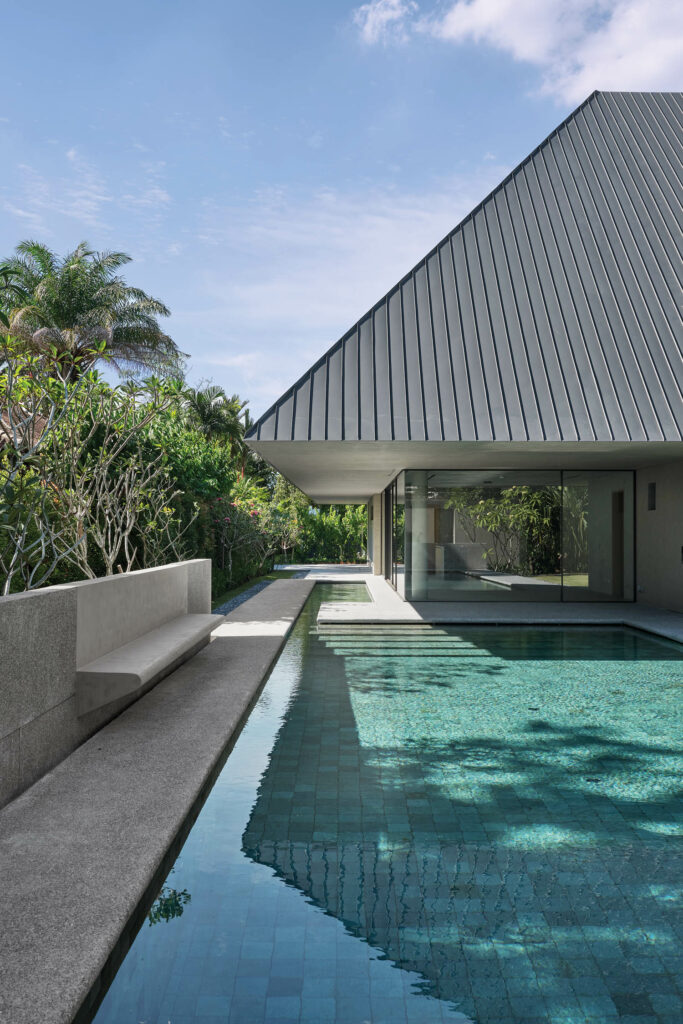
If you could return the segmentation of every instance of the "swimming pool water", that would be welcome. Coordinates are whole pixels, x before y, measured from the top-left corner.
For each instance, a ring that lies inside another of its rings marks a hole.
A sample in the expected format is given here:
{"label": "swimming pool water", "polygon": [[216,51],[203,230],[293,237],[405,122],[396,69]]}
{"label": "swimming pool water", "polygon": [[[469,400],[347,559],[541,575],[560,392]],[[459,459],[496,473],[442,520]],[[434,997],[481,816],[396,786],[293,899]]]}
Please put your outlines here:
{"label": "swimming pool water", "polygon": [[633,631],[603,629],[316,626],[317,607],[331,592],[320,584],[303,612],[156,901],[95,1018],[98,1024],[314,1024],[430,1024],[436,1022],[491,1024],[679,1023],[682,1018],[680,937],[681,830],[679,705],[683,660],[680,647]]}

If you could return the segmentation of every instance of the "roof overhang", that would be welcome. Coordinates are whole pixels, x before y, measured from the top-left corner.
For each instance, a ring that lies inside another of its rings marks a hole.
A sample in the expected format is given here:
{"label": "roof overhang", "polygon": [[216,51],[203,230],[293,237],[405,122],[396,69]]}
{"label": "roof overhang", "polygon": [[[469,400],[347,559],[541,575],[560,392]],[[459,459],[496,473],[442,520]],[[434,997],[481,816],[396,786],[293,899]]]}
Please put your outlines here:
{"label": "roof overhang", "polygon": [[571,469],[636,469],[683,459],[683,442],[512,442],[278,441],[248,440],[249,446],[317,503],[363,503],[384,489],[402,469],[542,469],[548,470]]}

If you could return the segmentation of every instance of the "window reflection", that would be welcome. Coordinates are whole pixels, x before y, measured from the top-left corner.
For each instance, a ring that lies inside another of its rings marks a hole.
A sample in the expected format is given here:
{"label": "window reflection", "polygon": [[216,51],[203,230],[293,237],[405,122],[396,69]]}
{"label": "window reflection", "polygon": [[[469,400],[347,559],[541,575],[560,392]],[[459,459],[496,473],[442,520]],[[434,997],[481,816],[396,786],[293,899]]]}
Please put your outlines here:
{"label": "window reflection", "polygon": [[488,601],[633,600],[633,476],[632,472],[488,471],[453,471],[413,470],[400,474],[390,488],[392,535],[391,579],[401,595],[412,601]]}

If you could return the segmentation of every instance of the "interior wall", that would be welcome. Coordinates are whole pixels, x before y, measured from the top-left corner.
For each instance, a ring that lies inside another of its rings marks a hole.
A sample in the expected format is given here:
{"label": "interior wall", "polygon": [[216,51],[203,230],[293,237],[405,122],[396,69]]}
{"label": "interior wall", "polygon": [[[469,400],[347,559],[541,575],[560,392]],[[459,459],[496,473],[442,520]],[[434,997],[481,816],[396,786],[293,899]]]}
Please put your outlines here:
{"label": "interior wall", "polygon": [[[636,478],[637,598],[640,602],[683,613],[683,461],[637,470]],[[652,483],[656,484],[656,509],[648,511],[648,485]]]}

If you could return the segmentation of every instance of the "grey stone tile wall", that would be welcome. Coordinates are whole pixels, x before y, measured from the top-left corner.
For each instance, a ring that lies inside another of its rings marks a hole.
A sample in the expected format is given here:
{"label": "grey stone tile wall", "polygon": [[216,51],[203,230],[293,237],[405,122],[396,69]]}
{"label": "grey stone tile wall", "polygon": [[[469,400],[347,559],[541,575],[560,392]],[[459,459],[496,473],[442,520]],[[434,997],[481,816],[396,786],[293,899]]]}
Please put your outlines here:
{"label": "grey stone tile wall", "polygon": [[4,805],[51,769],[102,726],[140,696],[138,692],[79,718],[76,711],[75,682],[77,667],[140,636],[173,617],[190,612],[210,613],[210,560],[201,559],[97,580],[44,588],[29,593],[0,598],[0,806]]}

